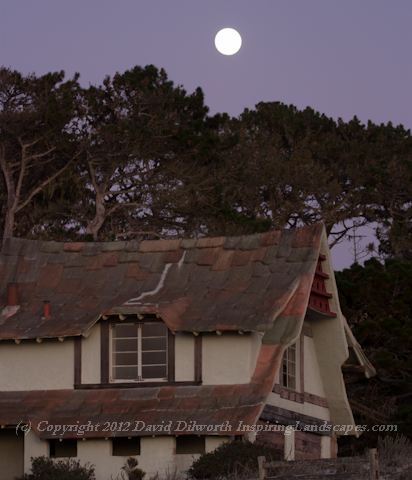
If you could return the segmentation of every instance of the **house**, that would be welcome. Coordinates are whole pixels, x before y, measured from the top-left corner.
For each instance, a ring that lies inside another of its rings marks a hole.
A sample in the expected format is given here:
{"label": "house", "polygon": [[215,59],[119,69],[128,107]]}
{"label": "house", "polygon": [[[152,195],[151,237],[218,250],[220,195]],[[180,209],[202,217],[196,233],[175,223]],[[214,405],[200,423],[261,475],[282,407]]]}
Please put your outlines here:
{"label": "house", "polygon": [[[98,480],[115,478],[128,456],[136,456],[140,467],[148,473],[187,469],[200,453],[212,451],[225,440],[248,438],[277,444],[289,458],[336,456],[336,436],[346,433],[355,434],[353,417],[343,383],[342,366],[356,342],[351,336],[341,312],[323,224],[295,230],[273,231],[251,236],[93,243],[64,243],[18,239],[7,240],[0,256],[0,479],[9,479],[30,469],[30,458],[42,455],[53,457],[74,457],[95,464]],[[312,430],[291,432],[275,428],[286,425],[311,426]],[[345,426],[346,431],[333,431],[333,425]],[[360,356],[358,345],[354,357]]]}

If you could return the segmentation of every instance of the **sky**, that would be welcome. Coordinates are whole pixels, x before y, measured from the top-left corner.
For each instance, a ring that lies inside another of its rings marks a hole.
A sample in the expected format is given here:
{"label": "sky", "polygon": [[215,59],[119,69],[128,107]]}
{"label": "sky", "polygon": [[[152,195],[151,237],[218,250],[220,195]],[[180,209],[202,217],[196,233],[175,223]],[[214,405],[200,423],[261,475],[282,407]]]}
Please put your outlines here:
{"label": "sky", "polygon": [[[0,64],[27,73],[31,72],[42,73],[53,70],[65,70],[68,75],[79,71],[83,85],[101,82],[105,76],[139,65],[153,64],[166,70],[171,80],[184,86],[189,92],[201,86],[211,113],[226,112],[236,115],[262,101],[281,101],[301,108],[308,106],[335,118],[350,119],[355,115],[363,121],[403,123],[407,128],[412,128],[412,2],[408,0],[138,0],[34,0],[0,0]],[[223,27],[234,27],[242,34],[243,44],[239,53],[230,57],[219,54],[214,47],[214,35]],[[347,244],[333,250],[335,269],[350,264],[352,254]]]}

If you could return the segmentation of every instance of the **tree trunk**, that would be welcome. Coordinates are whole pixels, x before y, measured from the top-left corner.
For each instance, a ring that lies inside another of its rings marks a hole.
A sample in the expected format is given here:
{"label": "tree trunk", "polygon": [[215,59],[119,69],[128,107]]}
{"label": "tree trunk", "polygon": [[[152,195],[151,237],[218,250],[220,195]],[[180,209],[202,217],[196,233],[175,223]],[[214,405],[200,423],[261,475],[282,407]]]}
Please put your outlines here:
{"label": "tree trunk", "polygon": [[3,234],[2,244],[4,245],[5,240],[12,237],[14,232],[15,220],[15,213],[14,209],[8,208],[7,208],[4,225]]}
{"label": "tree trunk", "polygon": [[95,200],[96,204],[95,211],[95,215],[93,219],[89,222],[86,228],[86,234],[91,235],[94,241],[97,241],[100,230],[104,223],[106,219],[106,209],[105,204],[104,195],[100,193],[96,193],[96,197]]}
{"label": "tree trunk", "polygon": [[[7,194],[6,211],[4,224],[2,241],[2,245],[4,245],[5,240],[12,237],[14,232],[15,226],[15,220],[17,204],[17,200],[13,182],[10,176],[8,171],[3,168],[3,174],[6,182]],[[4,167],[3,163],[1,167]]]}

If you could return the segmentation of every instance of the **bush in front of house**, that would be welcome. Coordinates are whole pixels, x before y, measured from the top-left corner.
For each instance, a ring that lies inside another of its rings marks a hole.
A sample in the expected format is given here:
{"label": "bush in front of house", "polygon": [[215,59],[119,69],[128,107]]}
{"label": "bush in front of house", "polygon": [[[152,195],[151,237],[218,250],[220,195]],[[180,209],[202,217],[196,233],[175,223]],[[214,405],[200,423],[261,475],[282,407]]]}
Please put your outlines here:
{"label": "bush in front of house", "polygon": [[96,480],[94,469],[94,467],[89,465],[81,466],[80,462],[72,459],[55,461],[49,458],[43,456],[41,457],[32,458],[31,472],[23,476],[18,480]]}
{"label": "bush in front of house", "polygon": [[122,468],[122,473],[121,478],[124,480],[143,480],[146,474],[145,472],[138,467],[138,462],[135,458],[131,457],[129,457],[126,462],[124,466]]}
{"label": "bush in front of house", "polygon": [[265,456],[267,460],[274,460],[279,459],[279,451],[269,446],[243,441],[233,441],[235,442],[224,443],[212,452],[201,455],[192,465],[188,471],[189,478],[194,479],[216,479],[236,476],[236,478],[246,475],[256,473],[258,469],[258,456]]}

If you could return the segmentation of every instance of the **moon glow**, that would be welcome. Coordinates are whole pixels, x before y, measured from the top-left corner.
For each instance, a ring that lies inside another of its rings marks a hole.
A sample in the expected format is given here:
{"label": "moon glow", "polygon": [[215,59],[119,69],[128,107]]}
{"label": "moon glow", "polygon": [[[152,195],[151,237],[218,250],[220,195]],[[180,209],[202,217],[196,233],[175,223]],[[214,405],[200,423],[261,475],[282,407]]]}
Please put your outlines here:
{"label": "moon glow", "polygon": [[232,28],[224,28],[217,33],[215,37],[215,46],[219,53],[223,54],[228,56],[236,54],[240,49],[242,45],[242,40],[241,36],[238,31]]}

